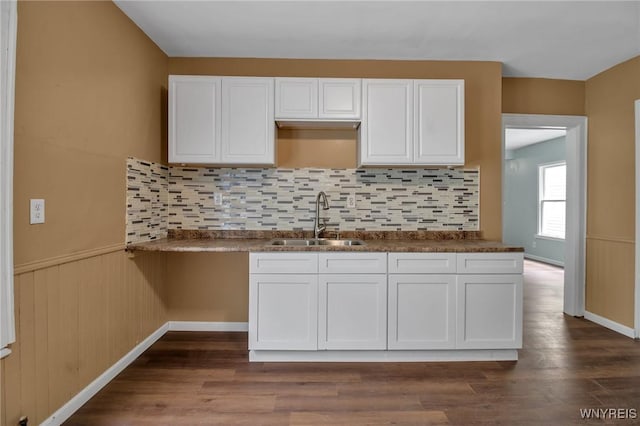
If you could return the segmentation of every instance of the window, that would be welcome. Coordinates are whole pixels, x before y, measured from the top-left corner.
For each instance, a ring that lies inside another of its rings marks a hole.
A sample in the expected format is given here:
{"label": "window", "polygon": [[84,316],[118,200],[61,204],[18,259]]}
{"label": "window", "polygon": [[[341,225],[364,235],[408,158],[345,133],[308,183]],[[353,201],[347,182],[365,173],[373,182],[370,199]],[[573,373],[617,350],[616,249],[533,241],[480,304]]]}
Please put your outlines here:
{"label": "window", "polygon": [[539,219],[538,234],[541,236],[561,239],[565,238],[566,196],[566,162],[539,165]]}

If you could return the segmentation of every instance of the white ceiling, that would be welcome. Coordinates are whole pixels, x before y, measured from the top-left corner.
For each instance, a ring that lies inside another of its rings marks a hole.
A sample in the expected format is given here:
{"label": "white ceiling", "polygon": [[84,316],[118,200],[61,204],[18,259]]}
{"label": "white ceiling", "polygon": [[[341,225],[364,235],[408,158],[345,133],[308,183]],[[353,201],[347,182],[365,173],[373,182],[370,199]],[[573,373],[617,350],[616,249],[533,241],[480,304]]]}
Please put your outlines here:
{"label": "white ceiling", "polygon": [[566,135],[566,129],[540,128],[535,129],[517,128],[507,128],[505,131],[505,150],[515,150],[530,145],[557,138]]}
{"label": "white ceiling", "polygon": [[616,64],[640,54],[640,1],[370,1],[237,1],[215,1],[115,0],[116,4],[170,57],[224,57],[356,59],[449,60],[478,60],[503,62],[503,75],[584,80]]}

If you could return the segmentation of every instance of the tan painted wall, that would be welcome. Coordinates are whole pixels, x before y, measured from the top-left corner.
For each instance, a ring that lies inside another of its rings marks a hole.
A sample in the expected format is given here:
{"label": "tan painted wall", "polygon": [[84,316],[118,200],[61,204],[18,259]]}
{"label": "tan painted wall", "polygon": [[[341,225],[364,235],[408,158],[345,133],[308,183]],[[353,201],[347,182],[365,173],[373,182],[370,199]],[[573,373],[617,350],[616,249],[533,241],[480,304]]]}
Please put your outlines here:
{"label": "tan painted wall", "polygon": [[[112,2],[19,2],[15,114],[14,231],[15,265],[124,241],[125,159],[129,155],[160,162],[165,145],[166,121],[161,115],[166,108],[167,58]],[[36,226],[28,224],[29,198],[45,198],[47,224]]]}
{"label": "tan painted wall", "polygon": [[586,112],[588,116],[588,195],[587,218],[587,281],[586,310],[630,327],[634,325],[633,309],[634,287],[633,277],[634,265],[635,222],[635,164],[634,101],[640,98],[640,56],[605,71],[586,81]]}
{"label": "tan painted wall", "polygon": [[276,166],[283,168],[301,168],[305,167],[326,168],[357,168],[357,146],[358,130],[283,129],[279,129],[277,137],[277,155]]}
{"label": "tan painted wall", "polygon": [[[25,2],[18,3],[18,31],[15,114],[14,230],[17,341],[12,347],[13,353],[0,362],[2,394],[2,425],[15,425],[20,415],[29,415],[30,424],[38,424],[167,320],[164,300],[165,263],[162,255],[150,255],[129,259],[124,252],[125,184],[125,158],[130,155],[158,161],[166,157],[166,117],[167,57],[111,2]],[[28,225],[29,198],[46,198],[46,224]]]}
{"label": "tan painted wall", "polygon": [[585,115],[585,81],[532,78],[502,78],[502,113],[566,115]]}
{"label": "tan painted wall", "polygon": [[246,322],[248,317],[249,262],[248,253],[172,253],[167,255],[167,280],[169,284],[167,290],[168,317],[174,321],[210,321],[233,322]]}

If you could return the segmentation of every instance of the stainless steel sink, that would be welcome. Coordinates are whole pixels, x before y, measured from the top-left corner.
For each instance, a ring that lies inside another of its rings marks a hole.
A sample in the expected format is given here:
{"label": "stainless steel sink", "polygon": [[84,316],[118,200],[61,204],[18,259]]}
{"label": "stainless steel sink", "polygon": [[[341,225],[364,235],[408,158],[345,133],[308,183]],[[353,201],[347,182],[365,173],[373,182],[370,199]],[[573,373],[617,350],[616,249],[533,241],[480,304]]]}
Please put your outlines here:
{"label": "stainless steel sink", "polygon": [[291,246],[296,247],[319,246],[363,246],[367,244],[363,240],[355,239],[284,239],[275,239],[268,242],[268,245],[277,246]]}

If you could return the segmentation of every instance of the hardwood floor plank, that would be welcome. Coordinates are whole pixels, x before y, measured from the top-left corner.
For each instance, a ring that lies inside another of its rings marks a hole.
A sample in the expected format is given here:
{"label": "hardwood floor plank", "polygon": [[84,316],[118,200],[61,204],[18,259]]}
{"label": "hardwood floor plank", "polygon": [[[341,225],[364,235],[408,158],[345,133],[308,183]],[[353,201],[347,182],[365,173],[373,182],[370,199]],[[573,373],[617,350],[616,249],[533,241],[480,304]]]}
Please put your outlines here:
{"label": "hardwood floor plank", "polygon": [[440,411],[420,411],[379,411],[348,413],[322,412],[293,412],[291,415],[290,425],[304,426],[305,425],[377,425],[386,424],[443,425],[450,424],[444,412]]}
{"label": "hardwood floor plank", "polygon": [[278,396],[276,402],[275,411],[295,412],[308,411],[359,412],[368,412],[380,410],[385,411],[415,411],[423,408],[417,395],[393,395],[373,396],[369,395],[363,396],[341,396],[337,397],[319,397],[315,396],[309,397],[298,396],[290,397]]}

